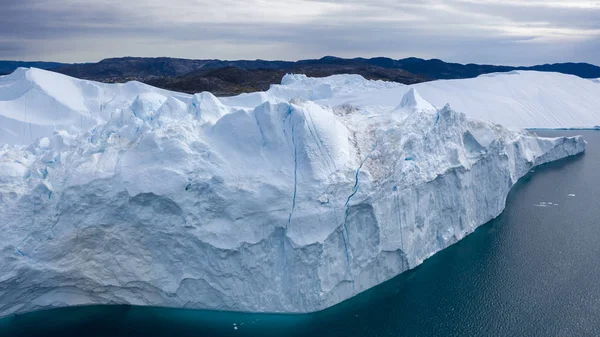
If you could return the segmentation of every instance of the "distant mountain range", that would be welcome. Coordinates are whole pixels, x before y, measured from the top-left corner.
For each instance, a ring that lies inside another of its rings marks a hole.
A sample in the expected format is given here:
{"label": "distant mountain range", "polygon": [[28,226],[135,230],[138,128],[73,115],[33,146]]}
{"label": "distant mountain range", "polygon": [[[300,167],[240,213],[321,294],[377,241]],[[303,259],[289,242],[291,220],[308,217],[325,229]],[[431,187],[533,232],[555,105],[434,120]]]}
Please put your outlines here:
{"label": "distant mountain range", "polygon": [[41,69],[48,70],[59,67],[64,66],[70,66],[71,64],[62,63],[54,62],[46,62],[36,61],[32,62],[22,61],[8,61],[0,60],[0,75],[12,73],[14,70],[20,67],[24,67],[29,68],[33,67]]}
{"label": "distant mountain range", "polygon": [[0,74],[10,73],[18,67],[34,67],[53,71],[79,78],[105,82],[121,82],[136,80],[166,89],[190,93],[210,91],[218,95],[229,95],[267,89],[271,83],[278,83],[285,73],[303,73],[313,77],[321,77],[337,74],[348,73],[359,74],[369,79],[378,79],[410,84],[439,79],[453,79],[477,77],[482,74],[518,70],[531,70],[569,74],[585,78],[600,78],[600,67],[585,63],[568,63],[548,64],[525,67],[448,63],[437,59],[426,60],[418,58],[409,58],[397,60],[381,57],[368,59],[364,58],[347,59],[327,56],[320,59],[301,60],[296,62],[284,61],[247,60],[232,61],[216,60],[198,60],[161,57],[153,58],[126,57],[105,59],[97,63],[70,64],[47,62],[0,61]]}

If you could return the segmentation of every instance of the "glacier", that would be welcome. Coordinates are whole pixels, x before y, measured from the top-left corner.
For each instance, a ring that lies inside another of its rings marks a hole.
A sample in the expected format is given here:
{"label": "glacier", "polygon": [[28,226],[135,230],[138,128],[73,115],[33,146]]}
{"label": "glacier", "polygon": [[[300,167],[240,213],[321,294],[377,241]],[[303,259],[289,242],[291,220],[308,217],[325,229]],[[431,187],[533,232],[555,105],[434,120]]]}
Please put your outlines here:
{"label": "glacier", "polygon": [[[391,82],[366,80],[361,75],[336,75],[324,78],[310,78],[303,75],[293,74],[286,75],[279,84],[271,86],[270,90],[231,97],[219,97],[218,101],[223,104],[226,110],[250,110],[266,102],[288,102],[292,99],[309,100],[321,105],[332,107],[348,105],[375,113],[387,113],[399,104],[399,99],[412,88],[416,89],[426,101],[439,108],[449,103],[454,109],[465,113],[468,117],[503,125],[511,129],[534,128],[594,128],[600,125],[597,114],[600,103],[600,85],[596,81],[563,74],[529,71],[515,71],[508,73],[486,74],[473,79],[441,80],[410,85]],[[71,133],[81,132],[107,121],[116,110],[128,110],[136,100],[150,106],[161,106],[169,99],[170,105],[163,107],[177,106],[177,111],[185,111],[179,107],[191,105],[195,96],[158,89],[136,81],[123,84],[108,84],[78,79],[39,69],[18,68],[12,75],[0,76],[0,144],[27,145],[41,137],[51,137],[55,131],[65,130]]]}
{"label": "glacier", "polygon": [[[475,119],[446,105],[438,107],[420,95],[420,87],[366,80],[358,75],[338,75],[323,79],[312,79],[302,75],[289,75],[268,91],[220,99],[207,92],[194,95],[171,93],[133,83],[117,86],[90,83],[89,92],[62,85],[60,92],[36,91],[63,103],[64,113],[94,108],[94,123],[76,126],[77,114],[65,119],[49,136],[42,132],[30,144],[9,143],[0,146],[0,316],[54,307],[94,304],[124,304],[260,312],[306,313],[325,309],[421,264],[427,258],[459,240],[503,212],[509,189],[535,166],[584,152],[586,142],[580,137],[543,138],[524,130],[511,130],[496,124]],[[1,83],[23,82],[0,77],[0,93],[4,92],[3,117],[18,122],[17,106],[36,99],[6,94]],[[35,84],[39,70],[18,70],[17,75]],[[43,104],[36,107],[39,118],[45,117]],[[98,97],[114,97],[110,105]]]}

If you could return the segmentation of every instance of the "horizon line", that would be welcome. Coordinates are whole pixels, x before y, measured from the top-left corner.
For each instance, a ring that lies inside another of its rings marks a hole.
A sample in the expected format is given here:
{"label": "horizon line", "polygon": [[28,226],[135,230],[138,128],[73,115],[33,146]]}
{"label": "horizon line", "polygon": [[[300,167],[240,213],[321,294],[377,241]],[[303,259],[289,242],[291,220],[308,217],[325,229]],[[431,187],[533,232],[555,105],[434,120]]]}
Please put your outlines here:
{"label": "horizon line", "polygon": [[527,65],[492,64],[490,63],[474,63],[472,62],[466,63],[446,61],[440,58],[426,58],[416,57],[394,58],[385,56],[367,57],[358,56],[356,57],[341,57],[330,55],[326,55],[319,58],[310,58],[294,60],[272,59],[263,59],[259,58],[255,59],[246,58],[234,59],[204,58],[190,58],[167,56],[128,56],[118,56],[103,58],[98,61],[68,62],[40,60],[16,60],[2,59],[0,62],[46,63],[58,63],[68,65],[74,65],[95,64],[106,60],[131,58],[134,59],[173,59],[199,61],[215,61],[232,62],[247,61],[286,62],[293,63],[310,60],[321,60],[327,58],[333,58],[347,60],[352,60],[361,59],[368,60],[380,58],[397,61],[411,59],[417,59],[427,61],[441,61],[445,63],[465,65],[475,64],[476,65],[516,67],[527,67],[547,65],[566,64],[585,64],[600,67],[600,65],[588,62],[568,61],[549,63],[551,62],[538,63]]}

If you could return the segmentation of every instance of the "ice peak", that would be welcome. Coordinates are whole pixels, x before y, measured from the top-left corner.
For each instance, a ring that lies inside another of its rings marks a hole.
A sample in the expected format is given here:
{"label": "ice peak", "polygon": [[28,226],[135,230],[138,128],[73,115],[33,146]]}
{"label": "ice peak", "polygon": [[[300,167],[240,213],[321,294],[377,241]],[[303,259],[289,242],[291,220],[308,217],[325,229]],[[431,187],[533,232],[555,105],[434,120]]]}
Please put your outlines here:
{"label": "ice peak", "polygon": [[434,106],[421,97],[417,90],[413,88],[410,88],[409,91],[404,94],[400,103],[392,112],[396,114],[400,114],[402,118],[404,118],[411,114],[415,112],[432,111],[436,110]]}
{"label": "ice peak", "polygon": [[407,93],[405,93],[398,108],[411,108],[417,110],[430,110],[435,109],[431,104],[424,99],[422,97],[415,88],[411,88]]}
{"label": "ice peak", "polygon": [[131,109],[134,115],[140,119],[148,121],[153,119],[154,113],[158,111],[160,107],[164,104],[167,99],[165,96],[154,92],[148,92],[137,95],[134,101],[131,106]]}
{"label": "ice peak", "polygon": [[10,80],[14,81],[27,82],[44,89],[48,87],[52,88],[54,81],[77,80],[68,76],[50,71],[32,67],[30,68],[23,67],[19,67],[13,71],[15,72],[5,76],[5,80]]}
{"label": "ice peak", "polygon": [[194,115],[196,119],[200,119],[205,122],[214,123],[223,116],[229,112],[229,111],[221,102],[216,96],[209,92],[201,92],[203,93],[198,93],[193,96],[192,101],[190,108],[190,112]]}
{"label": "ice peak", "polygon": [[287,85],[292,84],[298,82],[305,81],[309,78],[306,75],[302,74],[286,73],[283,77],[281,81],[281,85]]}
{"label": "ice peak", "polygon": [[14,72],[5,76],[17,79],[15,78],[25,78],[27,74],[30,70],[32,68],[21,67],[19,67],[13,71]]}

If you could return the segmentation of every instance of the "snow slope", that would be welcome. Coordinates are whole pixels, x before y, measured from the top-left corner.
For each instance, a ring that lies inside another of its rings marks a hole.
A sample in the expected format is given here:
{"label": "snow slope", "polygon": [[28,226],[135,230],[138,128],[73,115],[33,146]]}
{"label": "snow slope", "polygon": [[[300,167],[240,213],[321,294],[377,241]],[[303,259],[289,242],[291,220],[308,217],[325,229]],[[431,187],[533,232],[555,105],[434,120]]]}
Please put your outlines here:
{"label": "snow slope", "polygon": [[[307,312],[324,309],[410,269],[501,213],[510,187],[534,166],[582,152],[586,144],[580,137],[547,139],[474,120],[446,106],[436,110],[416,91],[395,83],[368,82],[357,76],[340,76],[319,80],[287,75],[283,84],[266,91],[218,100],[207,92],[179,99],[152,88],[121,95],[109,112],[97,110],[106,121],[80,133],[60,131],[25,146],[0,146],[0,316],[59,306],[112,303],[267,312]],[[64,123],[72,123],[80,109],[92,109],[110,95],[104,92],[129,85],[100,87],[90,82],[95,103],[82,98],[80,81],[54,88],[20,90],[54,97],[65,114]],[[33,98],[4,98],[4,118],[19,121],[15,103],[40,102]],[[370,103],[361,107],[344,104],[350,97]],[[388,95],[390,106],[378,105],[377,95]],[[341,102],[329,107],[312,101]]]}
{"label": "snow slope", "polygon": [[[280,85],[274,86],[262,96],[268,101],[271,93],[286,93],[288,97],[300,97],[304,99],[314,99],[317,103],[331,106],[348,105],[379,112],[390,111],[399,104],[401,97],[412,88],[416,89],[427,101],[440,108],[449,103],[453,109],[466,113],[469,117],[503,125],[510,128],[559,128],[592,127],[600,125],[600,86],[592,81],[566,74],[527,71],[516,71],[507,73],[489,74],[470,79],[432,81],[408,86],[367,80],[356,77],[352,80],[353,92],[347,93],[342,90],[348,81],[341,77],[331,77],[324,80],[309,78],[302,75],[287,75]],[[244,104],[235,97],[228,100],[233,104]],[[306,87],[313,87],[313,93],[306,94]]]}
{"label": "snow slope", "polygon": [[124,84],[106,84],[77,79],[53,72],[32,68],[18,68],[14,73],[4,76],[0,76],[0,144],[29,144],[37,138],[45,136],[51,136],[55,130],[67,130],[71,132],[76,132],[86,130],[108,119],[115,110],[129,108],[138,95],[153,95],[152,100],[145,96],[144,101],[164,102],[166,98],[172,96],[185,102],[189,101],[190,96],[156,88],[137,82],[131,82]]}
{"label": "snow slope", "polygon": [[600,87],[586,79],[571,75],[526,71],[483,75],[474,79],[443,81],[436,81],[415,86],[422,94],[434,104],[440,106],[449,102],[456,110],[463,111],[473,118],[489,121],[510,127],[533,128],[592,127],[600,125]]}

